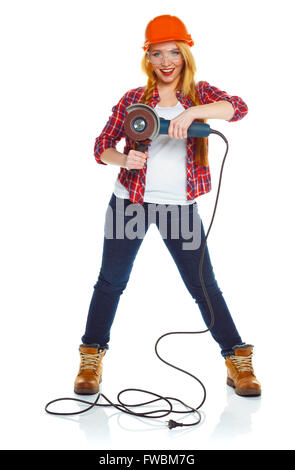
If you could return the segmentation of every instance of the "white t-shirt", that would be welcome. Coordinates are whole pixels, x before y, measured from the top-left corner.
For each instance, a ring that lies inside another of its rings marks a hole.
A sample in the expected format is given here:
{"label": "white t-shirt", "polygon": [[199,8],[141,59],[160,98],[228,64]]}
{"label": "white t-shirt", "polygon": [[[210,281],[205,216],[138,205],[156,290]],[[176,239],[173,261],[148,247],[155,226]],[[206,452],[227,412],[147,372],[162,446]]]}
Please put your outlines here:
{"label": "white t-shirt", "polygon": [[[144,202],[160,204],[168,204],[185,205],[194,203],[196,200],[187,200],[186,196],[187,162],[187,138],[183,139],[171,138],[167,135],[160,134],[156,139],[152,140],[148,150],[149,158],[147,160],[147,165],[146,180],[144,196]],[[154,109],[158,116],[168,120],[170,120],[182,113],[185,109],[182,104],[178,101],[177,105],[170,107],[160,107],[157,105]],[[127,189],[117,179],[115,183],[114,193],[117,197],[129,199],[129,194]]]}

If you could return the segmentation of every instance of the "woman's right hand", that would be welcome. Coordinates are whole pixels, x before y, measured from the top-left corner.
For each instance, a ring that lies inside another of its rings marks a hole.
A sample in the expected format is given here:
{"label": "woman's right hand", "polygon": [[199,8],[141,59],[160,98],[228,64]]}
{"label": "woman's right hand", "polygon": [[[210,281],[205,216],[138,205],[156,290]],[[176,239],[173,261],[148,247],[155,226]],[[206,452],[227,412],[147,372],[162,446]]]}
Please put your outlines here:
{"label": "woman's right hand", "polygon": [[142,169],[144,166],[146,161],[149,156],[147,152],[144,153],[133,149],[132,148],[126,156],[126,160],[125,167],[127,170],[138,169]]}

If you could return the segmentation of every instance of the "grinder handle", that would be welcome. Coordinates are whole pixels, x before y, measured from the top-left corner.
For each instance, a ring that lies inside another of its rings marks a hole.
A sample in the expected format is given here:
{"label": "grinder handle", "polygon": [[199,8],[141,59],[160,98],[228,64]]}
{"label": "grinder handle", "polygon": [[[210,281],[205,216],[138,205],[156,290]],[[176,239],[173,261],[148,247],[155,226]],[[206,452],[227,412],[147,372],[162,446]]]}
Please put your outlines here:
{"label": "grinder handle", "polygon": [[[143,141],[136,141],[135,144],[135,150],[137,150],[144,153],[146,152],[149,146],[150,145]],[[135,173],[137,173],[141,170],[139,169],[131,169],[130,172]]]}
{"label": "grinder handle", "polygon": [[[208,124],[194,121],[189,127],[187,133],[188,137],[208,137],[211,131],[210,127]],[[160,125],[159,134],[168,134],[169,124],[170,126],[170,120],[165,120],[164,118],[160,118]]]}

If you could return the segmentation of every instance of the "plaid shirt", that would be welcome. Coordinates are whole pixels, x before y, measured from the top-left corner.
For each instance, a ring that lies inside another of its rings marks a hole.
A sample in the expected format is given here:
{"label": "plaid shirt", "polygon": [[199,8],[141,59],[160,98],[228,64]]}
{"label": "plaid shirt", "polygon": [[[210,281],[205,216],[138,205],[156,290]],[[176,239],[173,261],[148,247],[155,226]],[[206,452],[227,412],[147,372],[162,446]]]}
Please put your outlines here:
{"label": "plaid shirt", "polygon": [[[95,139],[94,154],[97,163],[106,165],[100,158],[101,154],[108,148],[116,148],[116,144],[124,137],[126,142],[123,153],[127,155],[132,148],[133,141],[127,136],[124,130],[124,121],[127,115],[126,108],[131,104],[140,102],[144,92],[144,86],[127,91],[119,101],[112,109],[112,114],[99,136]],[[194,157],[197,138],[187,137],[187,200],[193,200],[197,197],[211,190],[211,181],[210,168],[201,166],[196,164]],[[232,105],[234,109],[234,114],[228,122],[238,121],[244,117],[248,112],[248,108],[245,102],[239,96],[231,96],[205,81],[201,81],[196,84],[196,91],[198,95],[200,104],[206,104],[218,101],[229,101]],[[129,193],[129,200],[134,203],[143,205],[144,199],[145,186],[147,166],[147,161],[143,168],[137,172],[133,173],[121,167],[118,176],[120,183],[126,188]],[[183,97],[179,89],[176,93],[177,98],[185,109],[195,105],[189,97]],[[155,87],[152,96],[148,105],[154,108],[160,100],[160,98],[157,87]]]}

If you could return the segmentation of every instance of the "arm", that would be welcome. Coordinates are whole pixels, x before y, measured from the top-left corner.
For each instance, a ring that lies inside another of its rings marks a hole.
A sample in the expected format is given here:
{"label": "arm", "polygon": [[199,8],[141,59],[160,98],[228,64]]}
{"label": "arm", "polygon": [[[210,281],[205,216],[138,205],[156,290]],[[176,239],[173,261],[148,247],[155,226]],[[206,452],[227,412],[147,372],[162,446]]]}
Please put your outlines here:
{"label": "arm", "polygon": [[145,153],[131,149],[127,155],[116,150],[116,145],[123,136],[124,134],[124,121],[127,114],[126,111],[126,98],[127,92],[112,109],[113,114],[109,118],[109,120],[102,131],[99,137],[96,138],[94,152],[96,162],[104,165],[109,164],[119,166],[128,170],[133,169],[142,169],[148,157],[147,152]]}
{"label": "arm", "polygon": [[[105,165],[108,163],[125,167],[120,163],[125,163],[123,159],[124,155],[116,150],[116,145],[122,138],[124,130],[124,120],[126,116],[126,111],[125,94],[112,109],[112,114],[99,136],[95,139],[94,154],[97,163]],[[103,154],[103,159],[101,158]]]}
{"label": "arm", "polygon": [[111,147],[103,151],[103,152],[100,156],[99,160],[101,160],[97,163],[109,164],[116,165],[122,167],[122,168],[126,168],[126,161],[127,155],[119,152],[115,149],[115,148]]}
{"label": "arm", "polygon": [[196,90],[199,96],[201,105],[194,107],[195,119],[224,119],[229,122],[233,122],[242,119],[248,112],[248,108],[245,102],[239,96],[232,96],[216,87],[212,86],[207,81],[202,81],[197,84],[197,88]]}
{"label": "arm", "polygon": [[220,101],[212,103],[196,106],[193,108],[194,114],[194,119],[223,119],[231,122],[233,115],[234,117],[235,110],[233,106],[230,102],[226,101]]}

